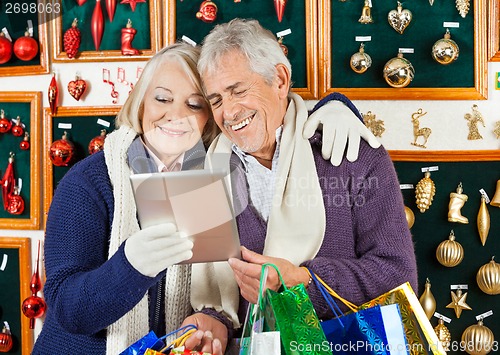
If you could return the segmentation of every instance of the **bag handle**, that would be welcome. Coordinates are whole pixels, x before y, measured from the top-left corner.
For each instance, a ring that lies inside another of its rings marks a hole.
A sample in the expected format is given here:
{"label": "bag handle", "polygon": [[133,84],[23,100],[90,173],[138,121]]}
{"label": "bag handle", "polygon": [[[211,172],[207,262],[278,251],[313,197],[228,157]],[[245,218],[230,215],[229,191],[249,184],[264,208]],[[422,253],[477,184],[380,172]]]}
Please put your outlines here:
{"label": "bag handle", "polygon": [[259,289],[258,301],[257,301],[260,308],[262,309],[264,308],[263,301],[263,297],[264,289],[267,279],[267,267],[271,267],[274,268],[278,275],[282,285],[285,291],[289,290],[288,289],[280,272],[278,268],[275,264],[269,263],[265,263],[263,264],[262,264],[260,280]]}
{"label": "bag handle", "polygon": [[187,325],[182,327],[163,336],[160,339],[164,340],[165,339],[169,336],[182,332],[180,336],[171,342],[160,350],[161,353],[172,348],[179,347],[183,345],[189,336],[191,336],[197,329],[197,327],[193,324],[189,324]]}
{"label": "bag handle", "polygon": [[315,285],[321,290],[323,288],[332,296],[340,301],[352,311],[357,313],[357,306],[351,302],[345,299],[339,295],[329,286],[316,274],[306,267],[303,267],[308,273],[311,278],[315,281],[319,282]]}

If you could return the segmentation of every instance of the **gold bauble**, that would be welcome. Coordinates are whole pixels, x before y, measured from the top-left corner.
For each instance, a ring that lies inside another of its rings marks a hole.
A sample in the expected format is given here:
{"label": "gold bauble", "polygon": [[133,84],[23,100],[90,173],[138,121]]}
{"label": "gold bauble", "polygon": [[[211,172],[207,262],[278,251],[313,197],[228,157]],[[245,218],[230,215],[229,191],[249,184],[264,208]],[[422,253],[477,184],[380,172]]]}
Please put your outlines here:
{"label": "gold bauble", "polygon": [[492,349],[494,344],[494,335],[492,331],[487,327],[483,325],[483,321],[481,319],[477,325],[472,325],[465,329],[462,335],[461,339],[464,349],[468,354],[475,355],[485,355],[489,353]]}
{"label": "gold bauble", "polygon": [[432,56],[434,60],[440,64],[447,65],[453,62],[458,59],[459,53],[459,48],[455,41],[452,40],[449,30],[447,28],[444,38],[440,39],[433,44],[432,51]]}
{"label": "gold bauble", "polygon": [[405,213],[406,220],[408,224],[409,229],[410,227],[411,229],[415,221],[415,217],[413,212],[409,207],[405,206],[404,205]]}
{"label": "gold bauble", "polygon": [[485,198],[484,196],[481,196],[481,202],[479,210],[477,217],[477,225],[480,238],[482,245],[484,246],[486,242],[488,235],[490,227],[490,216],[486,205]]}
{"label": "gold bauble", "polygon": [[431,284],[428,278],[427,277],[425,285],[425,289],[423,293],[419,299],[419,301],[423,308],[428,319],[430,320],[431,318],[434,314],[436,307],[436,301],[431,291]]}
{"label": "gold bauble", "polygon": [[487,294],[491,295],[495,295],[500,294],[500,265],[494,261],[494,256],[491,261],[485,265],[481,266],[477,273],[476,278],[477,283],[480,289]]}
{"label": "gold bauble", "polygon": [[461,244],[455,241],[455,236],[453,231],[451,231],[448,240],[441,242],[438,246],[436,250],[436,257],[439,263],[447,267],[452,267],[456,266],[461,263],[464,257],[464,250]]}
{"label": "gold bauble", "polygon": [[432,203],[435,193],[435,186],[434,182],[430,178],[430,172],[426,171],[423,178],[417,183],[415,190],[417,207],[418,207],[420,212],[423,213],[428,209]]}
{"label": "gold bauble", "polygon": [[364,45],[365,44],[361,43],[359,51],[351,56],[350,61],[350,66],[353,71],[359,74],[366,72],[370,67],[372,63],[372,59],[371,58],[364,50]]}
{"label": "gold bauble", "polygon": [[390,59],[385,65],[383,71],[383,75],[386,82],[392,87],[399,88],[403,88],[409,85],[413,79],[415,74],[415,70],[412,65],[410,61],[404,58],[402,53],[398,53],[397,57]]}
{"label": "gold bauble", "polygon": [[451,341],[451,334],[449,330],[444,323],[443,319],[441,318],[440,317],[438,324],[434,329],[439,341],[442,343],[443,348],[445,351],[449,351],[451,349],[449,349]]}

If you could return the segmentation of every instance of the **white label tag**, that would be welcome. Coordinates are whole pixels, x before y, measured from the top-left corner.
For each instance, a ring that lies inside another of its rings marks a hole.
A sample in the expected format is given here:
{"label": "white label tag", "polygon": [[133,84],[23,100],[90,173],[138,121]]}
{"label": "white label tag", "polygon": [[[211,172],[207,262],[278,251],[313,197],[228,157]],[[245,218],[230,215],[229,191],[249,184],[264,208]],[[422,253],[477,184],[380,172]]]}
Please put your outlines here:
{"label": "white label tag", "polygon": [[485,198],[485,202],[488,204],[490,201],[490,200],[487,194],[484,189],[480,189],[479,191],[481,195]]}
{"label": "white label tag", "polygon": [[58,128],[63,129],[72,129],[72,124],[70,123],[59,123],[58,126]]}
{"label": "white label tag", "polygon": [[399,53],[410,53],[410,54],[414,53],[414,48],[399,48]]}
{"label": "white label tag", "polygon": [[478,321],[483,319],[489,316],[493,315],[493,311],[491,310],[490,310],[486,312],[476,316],[476,320]]}
{"label": "white label tag", "polygon": [[183,35],[181,39],[185,42],[193,46],[194,48],[197,45],[195,41],[194,41],[188,37],[184,35]]}
{"label": "white label tag", "polygon": [[6,27],[2,28],[2,31],[7,39],[11,42],[12,42],[12,38],[11,38],[9,33]]}
{"label": "white label tag", "polygon": [[414,185],[412,184],[400,184],[400,188],[401,190],[406,189],[413,189],[414,187]]}
{"label": "white label tag", "polygon": [[276,35],[278,38],[283,37],[292,33],[291,29],[287,29],[276,33]]}
{"label": "white label tag", "polygon": [[457,22],[443,22],[443,27],[448,28],[459,28],[460,24]]}
{"label": "white label tag", "polygon": [[453,290],[466,290],[468,289],[468,285],[466,284],[460,284],[456,285],[450,285],[450,289]]}
{"label": "white label tag", "polygon": [[439,169],[439,167],[437,166],[434,166],[430,167],[425,167],[420,170],[424,173],[428,171],[430,172],[434,171],[438,171]]}
{"label": "white label tag", "polygon": [[110,122],[107,121],[100,118],[97,120],[97,124],[101,125],[108,128],[110,127]]}
{"label": "white label tag", "polygon": [[371,41],[372,37],[370,36],[356,36],[355,39],[355,41],[360,42],[367,42]]}
{"label": "white label tag", "polygon": [[435,317],[439,319],[443,319],[443,321],[447,323],[451,323],[451,319],[437,312],[434,313],[434,317]]}
{"label": "white label tag", "polygon": [[27,20],[28,26],[28,32],[31,37],[33,36],[33,27],[32,20]]}

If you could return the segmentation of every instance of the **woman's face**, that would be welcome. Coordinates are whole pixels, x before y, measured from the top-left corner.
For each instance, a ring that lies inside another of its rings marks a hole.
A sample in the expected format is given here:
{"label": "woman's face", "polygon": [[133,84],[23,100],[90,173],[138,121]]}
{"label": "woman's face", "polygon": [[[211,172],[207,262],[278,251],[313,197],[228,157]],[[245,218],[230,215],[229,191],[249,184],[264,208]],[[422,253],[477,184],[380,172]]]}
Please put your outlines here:
{"label": "woman's face", "polygon": [[146,91],[144,98],[144,112],[142,120],[143,138],[146,144],[164,164],[169,164],[180,155],[194,146],[199,140],[209,117],[209,108],[202,94],[195,87],[181,65],[173,59],[167,59],[158,68]]}

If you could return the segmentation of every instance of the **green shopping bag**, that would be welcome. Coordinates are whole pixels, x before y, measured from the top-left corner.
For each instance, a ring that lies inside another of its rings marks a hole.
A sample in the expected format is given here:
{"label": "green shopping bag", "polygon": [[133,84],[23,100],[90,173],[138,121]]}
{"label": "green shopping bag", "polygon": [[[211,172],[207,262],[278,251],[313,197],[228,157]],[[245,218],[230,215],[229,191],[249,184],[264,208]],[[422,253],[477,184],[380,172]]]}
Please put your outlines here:
{"label": "green shopping bag", "polygon": [[280,331],[282,350],[282,354],[291,355],[331,355],[332,353],[327,340],[323,331],[318,317],[304,285],[302,284],[287,288],[277,267],[273,264],[264,264],[262,268],[260,284],[260,292],[262,292],[266,280],[265,273],[266,267],[273,267],[277,272],[280,278],[283,290],[279,293],[267,288],[261,300],[260,308],[264,310],[264,329],[271,331]]}

